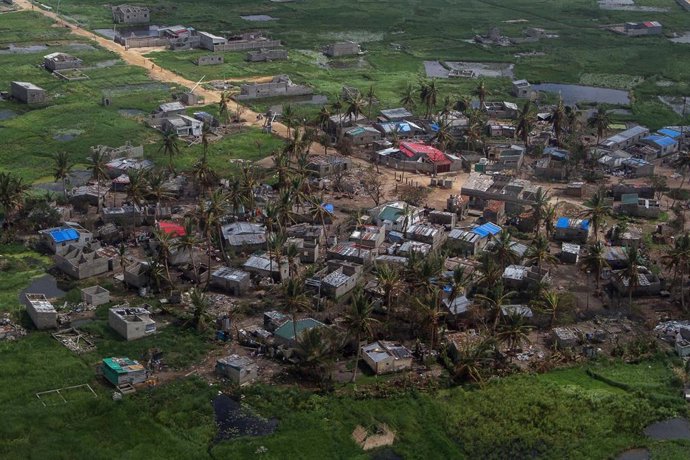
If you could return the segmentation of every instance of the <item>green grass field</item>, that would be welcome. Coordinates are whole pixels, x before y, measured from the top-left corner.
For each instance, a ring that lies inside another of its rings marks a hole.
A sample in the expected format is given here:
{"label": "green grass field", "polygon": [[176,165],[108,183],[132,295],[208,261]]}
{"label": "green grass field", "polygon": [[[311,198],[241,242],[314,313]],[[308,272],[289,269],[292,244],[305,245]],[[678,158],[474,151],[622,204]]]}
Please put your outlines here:
{"label": "green grass field", "polygon": [[[155,57],[162,65],[194,80],[206,75],[210,78],[230,78],[287,73],[297,82],[312,84],[319,93],[333,96],[344,84],[364,90],[373,84],[384,105],[396,105],[401,90],[409,81],[416,81],[423,72],[422,60],[459,60],[515,63],[515,76],[537,82],[581,83],[628,88],[632,82],[656,78],[672,81],[670,86],[656,87],[653,94],[634,88],[633,118],[654,128],[677,120],[677,116],[655,96],[685,91],[690,80],[683,64],[690,45],[672,44],[665,36],[690,30],[690,13],[684,11],[672,0],[640,0],[637,4],[667,8],[667,12],[602,11],[595,0],[518,0],[507,2],[472,0],[419,2],[415,0],[348,2],[343,1],[315,0],[285,3],[251,2],[244,0],[215,0],[206,2],[157,0],[146,3],[152,8],[152,22],[158,24],[183,24],[212,32],[262,29],[283,41],[290,51],[290,63],[243,63],[244,53],[225,53],[226,65],[198,68],[191,63],[198,52],[157,53]],[[484,47],[468,42],[477,34],[485,34],[491,26],[498,26],[506,36],[521,37],[526,27],[538,27],[557,34],[559,38],[507,47]],[[98,0],[76,0],[62,3],[62,12],[90,28],[112,27],[110,13]],[[323,46],[332,41],[350,39],[360,42],[367,53],[362,59],[341,59],[327,69],[316,63],[324,60],[316,57]],[[629,38],[601,29],[603,25],[656,19],[664,25],[664,36]],[[467,95],[475,85],[475,81],[443,81],[444,93]],[[492,98],[509,98],[508,79],[486,79]],[[249,22],[239,16],[250,14],[265,14],[279,19],[266,22]],[[534,52],[545,55],[516,57],[517,53]],[[44,2],[55,7],[58,0]]]}
{"label": "green grass field", "polygon": [[[161,134],[143,124],[141,113],[149,113],[161,103],[171,101],[173,93],[180,89],[150,80],[143,69],[125,64],[113,53],[101,49],[94,44],[72,35],[66,29],[51,27],[52,22],[36,13],[24,12],[4,15],[0,19],[0,50],[11,45],[22,47],[39,44],[48,46],[30,53],[0,54],[0,86],[8,89],[11,81],[28,81],[45,88],[50,100],[45,106],[29,106],[9,101],[0,101],[0,113],[10,113],[15,116],[0,121],[0,136],[3,141],[0,170],[9,170],[19,175],[29,182],[52,180],[52,154],[59,151],[68,152],[77,169],[86,165],[91,146],[102,145],[119,146],[128,141],[145,144],[146,152],[157,164],[163,166],[168,162],[156,153]],[[282,145],[281,139],[247,128],[212,145],[210,149],[211,166],[221,175],[233,170],[228,158],[259,159]],[[90,79],[71,82],[61,80],[39,67],[45,54],[58,51],[70,53],[84,60],[83,71]],[[181,142],[182,155],[175,159],[177,167],[188,170],[201,155],[201,146],[188,148]],[[203,109],[217,114],[216,107],[191,107],[189,113]],[[100,104],[104,94],[111,98],[112,104],[106,108]],[[77,134],[72,140],[60,140],[60,135]],[[256,147],[257,140],[262,146],[261,151]]]}

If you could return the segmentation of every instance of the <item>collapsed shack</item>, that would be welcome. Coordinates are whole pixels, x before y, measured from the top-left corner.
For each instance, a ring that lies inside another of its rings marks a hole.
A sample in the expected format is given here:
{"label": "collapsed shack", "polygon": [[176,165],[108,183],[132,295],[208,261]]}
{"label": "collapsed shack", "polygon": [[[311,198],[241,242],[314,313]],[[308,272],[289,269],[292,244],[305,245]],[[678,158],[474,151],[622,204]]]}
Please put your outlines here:
{"label": "collapsed shack", "polygon": [[357,444],[365,451],[385,446],[389,446],[393,444],[395,440],[395,433],[389,426],[384,423],[378,423],[377,425],[371,426],[367,429],[361,425],[357,425],[351,436]]}
{"label": "collapsed shack", "polygon": [[69,328],[67,329],[60,330],[52,334],[53,337],[71,351],[75,353],[79,354],[95,350],[95,345],[88,336],[75,328]]}

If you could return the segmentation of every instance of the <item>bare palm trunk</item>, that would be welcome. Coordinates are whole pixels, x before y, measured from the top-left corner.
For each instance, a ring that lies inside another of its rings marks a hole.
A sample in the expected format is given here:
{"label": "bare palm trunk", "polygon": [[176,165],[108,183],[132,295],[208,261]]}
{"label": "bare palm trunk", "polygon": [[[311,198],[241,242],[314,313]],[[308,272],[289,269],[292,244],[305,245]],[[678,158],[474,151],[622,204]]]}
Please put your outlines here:
{"label": "bare palm trunk", "polygon": [[357,349],[356,353],[356,357],[353,369],[353,373],[351,381],[353,383],[356,381],[357,371],[359,361],[361,357],[361,348],[360,344],[361,340],[360,333],[358,333],[356,337],[356,345]]}

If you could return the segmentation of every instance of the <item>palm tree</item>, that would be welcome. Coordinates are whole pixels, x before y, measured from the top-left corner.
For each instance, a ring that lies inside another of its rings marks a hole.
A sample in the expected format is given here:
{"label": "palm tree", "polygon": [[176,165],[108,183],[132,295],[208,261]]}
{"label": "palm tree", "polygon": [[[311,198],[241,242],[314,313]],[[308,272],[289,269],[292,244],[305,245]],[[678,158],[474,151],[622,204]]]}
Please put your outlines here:
{"label": "palm tree", "polygon": [[332,112],[338,115],[339,119],[339,127],[342,128],[343,111],[344,107],[342,99],[339,93],[334,98],[333,102],[331,104],[331,108]]}
{"label": "palm tree", "polygon": [[415,93],[414,87],[412,83],[408,83],[402,93],[399,101],[401,105],[409,110],[413,109],[416,105],[414,93]]}
{"label": "palm tree", "polygon": [[53,168],[54,177],[56,181],[61,180],[63,187],[63,195],[66,199],[67,195],[67,181],[68,177],[73,165],[70,161],[69,156],[66,152],[56,152],[52,157],[54,164]]}
{"label": "palm tree", "polygon": [[480,258],[480,265],[479,270],[480,274],[476,284],[484,293],[488,292],[500,283],[503,272],[503,268],[497,264],[494,256],[488,252],[484,252]]}
{"label": "palm tree", "polygon": [[445,122],[441,122],[438,126],[438,130],[434,136],[434,140],[438,146],[440,150],[445,151],[448,146],[453,144],[455,140],[453,136],[451,131],[452,129],[449,123]]}
{"label": "palm tree", "polygon": [[374,89],[373,85],[371,85],[368,90],[366,94],[367,105],[368,111],[368,119],[371,120],[372,116],[372,110],[373,106],[377,103],[377,96]]}
{"label": "palm tree", "polygon": [[144,199],[147,189],[147,176],[146,171],[130,169],[127,173],[129,181],[126,190],[127,197],[136,205],[139,206],[146,200]]}
{"label": "palm tree", "polygon": [[0,206],[2,206],[6,223],[7,222],[11,222],[12,214],[23,206],[25,195],[29,188],[28,186],[24,184],[22,178],[19,177],[10,172],[0,172]]}
{"label": "palm tree", "polygon": [[290,314],[292,319],[294,341],[298,341],[297,328],[297,314],[301,311],[312,311],[311,303],[304,291],[304,280],[292,277],[281,284],[284,303],[286,308]]}
{"label": "palm tree", "polygon": [[513,249],[514,242],[512,241],[510,233],[506,231],[500,233],[492,242],[490,251],[503,269],[508,265],[516,263],[518,260],[518,255]]}
{"label": "palm tree", "polygon": [[495,331],[497,327],[501,314],[503,306],[508,304],[509,299],[517,293],[510,291],[505,294],[503,285],[499,283],[499,284],[495,286],[489,291],[488,295],[480,294],[475,295],[474,299],[480,303],[487,311],[492,322],[492,330]]}
{"label": "palm tree", "polygon": [[362,96],[358,91],[357,93],[348,98],[347,103],[346,115],[349,117],[350,121],[356,121],[363,112],[367,104],[366,100]]}
{"label": "palm tree", "polygon": [[[690,234],[686,233],[675,239],[674,246],[666,248],[665,254],[662,258],[666,266],[673,269],[674,279],[673,285],[680,285],[681,305],[684,312],[686,311],[685,298],[685,277],[690,267]],[[680,278],[680,283],[677,282]]]}
{"label": "palm tree", "polygon": [[466,112],[468,119],[468,125],[466,133],[467,145],[467,149],[469,150],[471,145],[474,149],[479,144],[484,145],[483,138],[486,122],[486,114],[480,110],[471,109]]}
{"label": "palm tree", "polygon": [[318,125],[322,130],[326,130],[330,122],[330,118],[332,114],[328,107],[325,105],[323,105],[320,110],[317,116],[317,121]]}
{"label": "palm tree", "polygon": [[158,260],[165,268],[166,275],[168,280],[172,280],[170,274],[169,265],[169,261],[171,257],[171,253],[173,245],[172,237],[168,234],[156,228],[153,232],[154,238],[157,244]]}
{"label": "palm tree", "polygon": [[393,309],[393,298],[396,297],[403,287],[403,283],[399,271],[387,264],[377,264],[375,268],[378,283],[384,294],[384,300],[387,310],[387,314],[390,319]]}
{"label": "palm tree", "polygon": [[536,264],[539,269],[541,269],[544,263],[551,264],[555,264],[557,261],[556,257],[550,253],[549,241],[542,235],[537,235],[528,249],[526,255],[528,262]]}
{"label": "palm tree", "polygon": [[195,180],[201,189],[201,195],[205,196],[207,189],[217,183],[218,179],[217,175],[209,165],[206,155],[205,154],[193,165],[192,174]]}
{"label": "palm tree", "polygon": [[163,171],[159,170],[160,171],[153,171],[146,175],[145,179],[147,179],[145,186],[145,194],[146,198],[155,200],[156,206],[155,213],[155,217],[158,218],[159,209],[164,201],[172,198],[172,194],[167,185],[168,178]]}
{"label": "palm tree", "polygon": [[[215,229],[221,254],[225,262],[228,263],[228,257],[224,249],[222,227],[222,219],[225,214],[228,202],[228,195],[222,189],[216,189],[208,196],[208,203],[203,209],[205,222],[206,226],[205,231],[207,240],[209,244],[209,259],[210,259],[211,235],[211,231]],[[209,269],[210,267],[210,260],[209,261]]]}
{"label": "palm tree", "polygon": [[540,295],[540,299],[537,303],[540,308],[551,315],[550,318],[549,327],[552,328],[556,320],[556,317],[562,306],[563,297],[557,292],[552,290],[542,290]]}
{"label": "palm tree", "polygon": [[517,311],[503,317],[503,321],[498,325],[496,337],[498,341],[507,345],[507,349],[512,352],[520,347],[525,342],[530,342],[529,335],[528,335],[532,327],[526,324],[525,323],[525,317]]}
{"label": "palm tree", "polygon": [[299,249],[295,243],[289,243],[285,249],[285,255],[288,262],[288,275],[291,279],[297,272],[296,261],[299,260]]}
{"label": "palm tree", "polygon": [[227,124],[229,120],[229,110],[228,105],[229,107],[230,96],[228,92],[222,92],[219,103],[219,119],[225,124]]}
{"label": "palm tree", "polygon": [[373,306],[361,289],[358,289],[353,295],[350,307],[346,313],[344,319],[344,323],[349,335],[354,336],[357,349],[355,362],[351,383],[356,381],[357,368],[361,357],[361,343],[362,339],[369,339],[373,334],[373,327],[378,321],[372,317],[373,313]]}
{"label": "palm tree", "polygon": [[[194,255],[194,249],[201,241],[196,237],[197,222],[192,216],[185,219],[184,225],[185,229],[185,234],[177,239],[174,243],[173,247],[189,254],[194,276],[194,282],[197,287],[200,283],[199,275]],[[210,277],[210,272],[206,275]],[[210,271],[210,265],[207,269]]]}
{"label": "palm tree", "polygon": [[602,243],[598,241],[589,246],[588,254],[583,259],[583,264],[588,270],[593,272],[596,278],[596,287],[598,291],[600,286],[601,273],[603,269],[609,267],[609,265],[605,258],[604,253],[605,248]]}
{"label": "palm tree", "polygon": [[626,247],[626,260],[627,266],[620,274],[624,286],[626,279],[628,283],[629,308],[632,310],[633,303],[632,302],[633,291],[639,286],[639,260],[640,256],[637,247],[633,246]]}
{"label": "palm tree", "polygon": [[208,153],[209,143],[209,136],[211,132],[211,127],[209,123],[205,122],[204,121],[202,128],[202,136],[201,140],[203,149],[203,158],[206,159]]}
{"label": "palm tree", "polygon": [[437,287],[433,286],[423,298],[415,297],[417,311],[421,318],[422,325],[426,326],[428,328],[429,336],[429,345],[431,349],[435,349],[437,341],[438,329],[439,322],[443,315],[440,309],[440,291]]}
{"label": "palm tree", "polygon": [[484,338],[479,340],[465,340],[456,344],[456,351],[455,366],[453,370],[453,378],[456,382],[461,383],[469,380],[475,383],[482,384],[484,380],[483,372],[485,365],[494,361],[495,340],[491,338]]}
{"label": "palm tree", "polygon": [[89,158],[91,165],[90,169],[91,171],[91,179],[96,181],[97,185],[98,205],[98,213],[101,214],[102,204],[100,192],[101,181],[108,180],[107,168],[108,156],[102,147],[92,147]]}
{"label": "palm tree", "polygon": [[326,222],[327,219],[330,223],[333,218],[332,212],[327,209],[321,198],[317,197],[312,197],[310,201],[310,207],[309,212],[311,216],[313,222],[320,222],[323,228],[327,229]]}
{"label": "palm tree", "polygon": [[286,104],[282,112],[281,117],[283,122],[286,126],[287,130],[287,137],[290,138],[291,129],[295,124],[297,120],[297,115],[292,105],[290,104]]}
{"label": "palm tree", "polygon": [[428,119],[437,103],[439,92],[434,79],[429,80],[431,81],[425,81],[421,83],[420,90],[420,100],[426,106],[425,117]]}
{"label": "palm tree", "polygon": [[541,228],[542,220],[544,217],[546,208],[549,204],[550,196],[549,192],[544,190],[542,187],[539,187],[533,198],[531,206],[535,223],[535,234],[538,234]]}
{"label": "palm tree", "polygon": [[248,209],[252,218],[254,217],[256,209],[255,206],[255,199],[254,190],[257,185],[258,179],[254,168],[249,165],[243,165],[240,171],[241,173],[241,184],[244,195],[243,201]]}
{"label": "palm tree", "polygon": [[556,142],[559,147],[561,146],[561,137],[566,124],[566,114],[565,109],[562,98],[560,98],[558,104],[554,108],[551,113],[551,121],[556,138]]}
{"label": "palm tree", "polygon": [[487,94],[487,91],[484,80],[480,80],[474,92],[474,93],[479,99],[480,106],[480,110],[484,110],[484,105]]}
{"label": "palm tree", "polygon": [[209,316],[207,311],[210,305],[210,302],[203,291],[196,287],[190,290],[190,301],[194,309],[192,319],[192,324],[198,332],[202,332],[206,327],[206,322]]}
{"label": "palm tree", "polygon": [[536,115],[532,105],[531,101],[527,100],[519,113],[516,122],[516,134],[522,139],[526,149],[529,147],[529,136],[534,127],[536,120]]}
{"label": "palm tree", "polygon": [[467,287],[471,284],[472,280],[472,275],[468,273],[465,266],[459,265],[453,271],[451,286],[451,290],[449,293],[449,298],[451,302],[458,296],[466,291]]}
{"label": "palm tree", "polygon": [[328,377],[328,364],[334,351],[335,345],[335,340],[333,334],[330,329],[321,327],[309,329],[303,332],[300,336],[295,338],[295,350],[297,355],[300,359],[299,366],[304,367],[310,376],[317,378],[322,381]]}
{"label": "palm tree", "polygon": [[597,145],[599,145],[600,139],[605,135],[608,130],[611,123],[611,120],[607,111],[601,108],[600,107],[588,121],[588,126],[596,130],[597,134]]}
{"label": "palm tree", "polygon": [[169,160],[169,165],[168,163],[169,171],[173,174],[175,174],[175,170],[173,162],[173,155],[179,155],[180,151],[178,143],[178,135],[174,131],[170,130],[162,133],[162,141],[161,145],[158,150],[158,153],[162,153],[168,156]]}
{"label": "palm tree", "polygon": [[606,198],[604,190],[600,189],[588,200],[584,203],[589,209],[582,211],[580,215],[588,219],[592,225],[594,233],[595,241],[598,241],[599,233],[599,228],[604,219],[610,212],[611,206]]}
{"label": "palm tree", "polygon": [[552,236],[554,229],[554,223],[556,218],[556,214],[558,206],[558,203],[554,205],[550,204],[546,205],[543,215],[543,219],[545,231],[547,238],[549,238]]}

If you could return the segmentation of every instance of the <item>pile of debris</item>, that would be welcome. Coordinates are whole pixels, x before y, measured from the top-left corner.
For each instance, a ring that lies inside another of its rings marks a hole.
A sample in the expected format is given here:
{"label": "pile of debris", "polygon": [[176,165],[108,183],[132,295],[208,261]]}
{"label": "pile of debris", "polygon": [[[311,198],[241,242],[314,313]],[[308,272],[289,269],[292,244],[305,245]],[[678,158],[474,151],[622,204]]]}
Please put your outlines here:
{"label": "pile of debris", "polygon": [[91,351],[95,349],[95,345],[89,336],[74,328],[69,328],[67,329],[60,330],[52,334],[52,336],[70,350],[78,354]]}
{"label": "pile of debris", "polygon": [[516,359],[519,361],[528,361],[536,356],[540,360],[544,359],[545,355],[543,351],[538,349],[531,345],[527,349],[516,355]]}
{"label": "pile of debris", "polygon": [[4,313],[0,318],[0,340],[15,340],[26,335],[27,331],[22,327],[18,324],[13,322],[11,318],[9,313]]}

